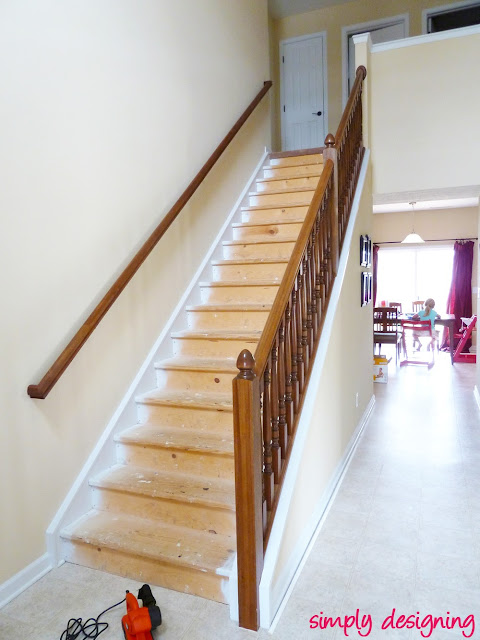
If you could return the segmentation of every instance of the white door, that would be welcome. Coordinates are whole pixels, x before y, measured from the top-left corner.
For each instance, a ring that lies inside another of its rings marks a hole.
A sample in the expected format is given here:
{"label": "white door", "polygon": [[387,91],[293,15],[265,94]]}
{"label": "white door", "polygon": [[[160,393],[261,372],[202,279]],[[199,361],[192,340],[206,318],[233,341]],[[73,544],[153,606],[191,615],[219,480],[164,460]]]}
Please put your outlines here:
{"label": "white door", "polygon": [[324,81],[325,77],[324,66],[324,46],[325,42],[323,33],[311,36],[281,42],[280,58],[281,72],[281,99],[282,150],[295,150],[319,147],[323,146],[326,133],[325,129],[326,119],[325,113],[327,102]]}

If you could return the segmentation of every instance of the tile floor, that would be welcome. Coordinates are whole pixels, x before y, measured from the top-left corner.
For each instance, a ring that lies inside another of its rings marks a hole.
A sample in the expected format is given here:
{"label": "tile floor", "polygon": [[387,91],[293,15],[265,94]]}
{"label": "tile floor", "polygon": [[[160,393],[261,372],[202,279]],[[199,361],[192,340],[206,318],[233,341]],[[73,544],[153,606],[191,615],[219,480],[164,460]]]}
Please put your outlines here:
{"label": "tile floor", "polygon": [[[474,398],[475,365],[461,364],[451,367],[448,356],[440,354],[433,369],[414,367],[396,369],[391,363],[388,385],[375,384],[376,406],[331,508],[272,634],[262,629],[258,634],[240,629],[230,621],[227,606],[154,587],[153,592],[162,611],[164,623],[154,634],[155,640],[195,640],[256,638],[337,640],[347,637],[343,629],[309,629],[309,619],[314,615],[353,615],[358,608],[361,616],[370,616],[372,626],[369,639],[422,639],[420,629],[381,629],[381,622],[396,608],[396,614],[419,616],[421,622],[427,615],[459,615],[464,628],[430,630],[427,617],[422,636],[442,640],[480,636],[480,420],[480,414]],[[58,640],[70,617],[91,617],[122,597],[127,588],[135,593],[139,585],[133,581],[66,563],[46,576],[0,611],[0,640]],[[124,604],[103,617],[111,627],[101,635],[102,640],[123,638],[119,623],[124,611]],[[354,627],[346,631],[349,638],[362,638]],[[365,618],[364,638],[369,630],[369,618]]]}

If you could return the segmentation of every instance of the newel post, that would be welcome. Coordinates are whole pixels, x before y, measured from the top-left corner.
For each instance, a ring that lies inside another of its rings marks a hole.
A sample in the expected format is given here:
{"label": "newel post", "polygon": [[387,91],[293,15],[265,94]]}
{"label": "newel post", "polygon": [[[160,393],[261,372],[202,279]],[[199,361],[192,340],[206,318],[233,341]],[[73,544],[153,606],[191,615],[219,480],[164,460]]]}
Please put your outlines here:
{"label": "newel post", "polygon": [[233,408],[236,506],[238,585],[239,626],[256,631],[259,627],[259,585],[263,567],[263,532],[262,509],[263,496],[262,485],[262,439],[260,419],[260,385],[254,371],[255,361],[251,353],[245,349],[238,355],[237,364],[239,373],[233,381]]}
{"label": "newel post", "polygon": [[333,197],[333,219],[332,232],[331,255],[333,271],[333,275],[337,276],[339,257],[339,235],[338,212],[338,198],[339,194],[337,151],[335,147],[335,137],[330,133],[325,137],[325,145],[323,153],[324,163],[329,159],[333,160],[334,166]]}

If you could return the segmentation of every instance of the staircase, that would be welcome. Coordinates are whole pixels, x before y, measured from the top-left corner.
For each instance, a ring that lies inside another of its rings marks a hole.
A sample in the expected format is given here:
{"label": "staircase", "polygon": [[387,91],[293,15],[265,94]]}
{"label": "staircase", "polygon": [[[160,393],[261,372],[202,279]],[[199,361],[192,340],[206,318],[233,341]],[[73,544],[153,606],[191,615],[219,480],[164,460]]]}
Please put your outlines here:
{"label": "staircase", "polygon": [[256,185],[256,191],[249,194],[249,206],[242,208],[242,222],[232,224],[232,240],[223,242],[223,260],[212,260],[212,281],[199,284],[202,304],[186,308],[188,328],[171,335],[173,357],[155,364],[158,388],[136,398],[139,423],[116,436],[117,464],[91,479],[92,510],[61,532],[64,558],[68,561],[222,602],[228,602],[228,579],[236,549],[234,467],[232,416],[232,378],[237,375],[236,358],[242,349],[255,350],[322,170],[322,155],[316,150],[298,155],[273,154]]}

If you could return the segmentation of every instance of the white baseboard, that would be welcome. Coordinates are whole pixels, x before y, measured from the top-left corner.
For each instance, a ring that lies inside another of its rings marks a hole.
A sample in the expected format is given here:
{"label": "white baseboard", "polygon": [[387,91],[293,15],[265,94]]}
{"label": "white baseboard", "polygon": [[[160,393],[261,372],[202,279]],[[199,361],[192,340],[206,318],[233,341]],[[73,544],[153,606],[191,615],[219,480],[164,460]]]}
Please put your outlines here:
{"label": "white baseboard", "polygon": [[473,391],[475,399],[477,403],[478,408],[480,409],[480,394],[477,385],[475,385]]}
{"label": "white baseboard", "polygon": [[342,458],[339,462],[324,492],[318,501],[313,513],[286,565],[283,569],[271,593],[271,610],[275,616],[270,626],[269,632],[273,632],[301,572],[307,560],[311,550],[322,527],[355,451],[359,438],[368,422],[373,411],[375,403],[375,396],[372,396],[363,415],[352,436]]}
{"label": "white baseboard", "polygon": [[[289,562],[281,580],[275,579],[276,586],[272,588],[276,568],[277,558],[288,516],[290,505],[301,464],[302,455],[308,432],[308,425],[315,406],[315,390],[318,386],[323,369],[333,328],[340,295],[346,270],[349,252],[344,250],[340,258],[336,277],[334,282],[326,315],[302,410],[302,414],[297,431],[274,520],[265,557],[263,572],[259,590],[260,624],[263,628],[269,628],[301,558],[312,535],[306,530],[297,544],[297,557]],[[350,247],[353,240],[353,231],[366,178],[370,153],[367,148],[364,155],[352,208],[344,239],[344,247]],[[330,499],[331,496],[325,495],[321,500]]]}
{"label": "white baseboard", "polygon": [[0,609],[41,578],[52,569],[49,554],[45,554],[19,572],[0,586]]}
{"label": "white baseboard", "polygon": [[196,286],[210,267],[210,262],[225,236],[229,231],[230,225],[236,214],[240,219],[241,213],[240,208],[248,198],[248,194],[264,164],[267,154],[266,149],[206,254],[203,260],[140,369],[78,476],[48,528],[46,534],[47,552],[50,564],[53,568],[62,562],[60,546],[60,531],[65,527],[86,513],[91,509],[91,499],[88,481],[94,475],[116,463],[116,453],[113,436],[137,422],[137,409],[134,397],[157,387],[153,362],[171,355],[170,332],[185,328],[185,305],[196,303]]}

